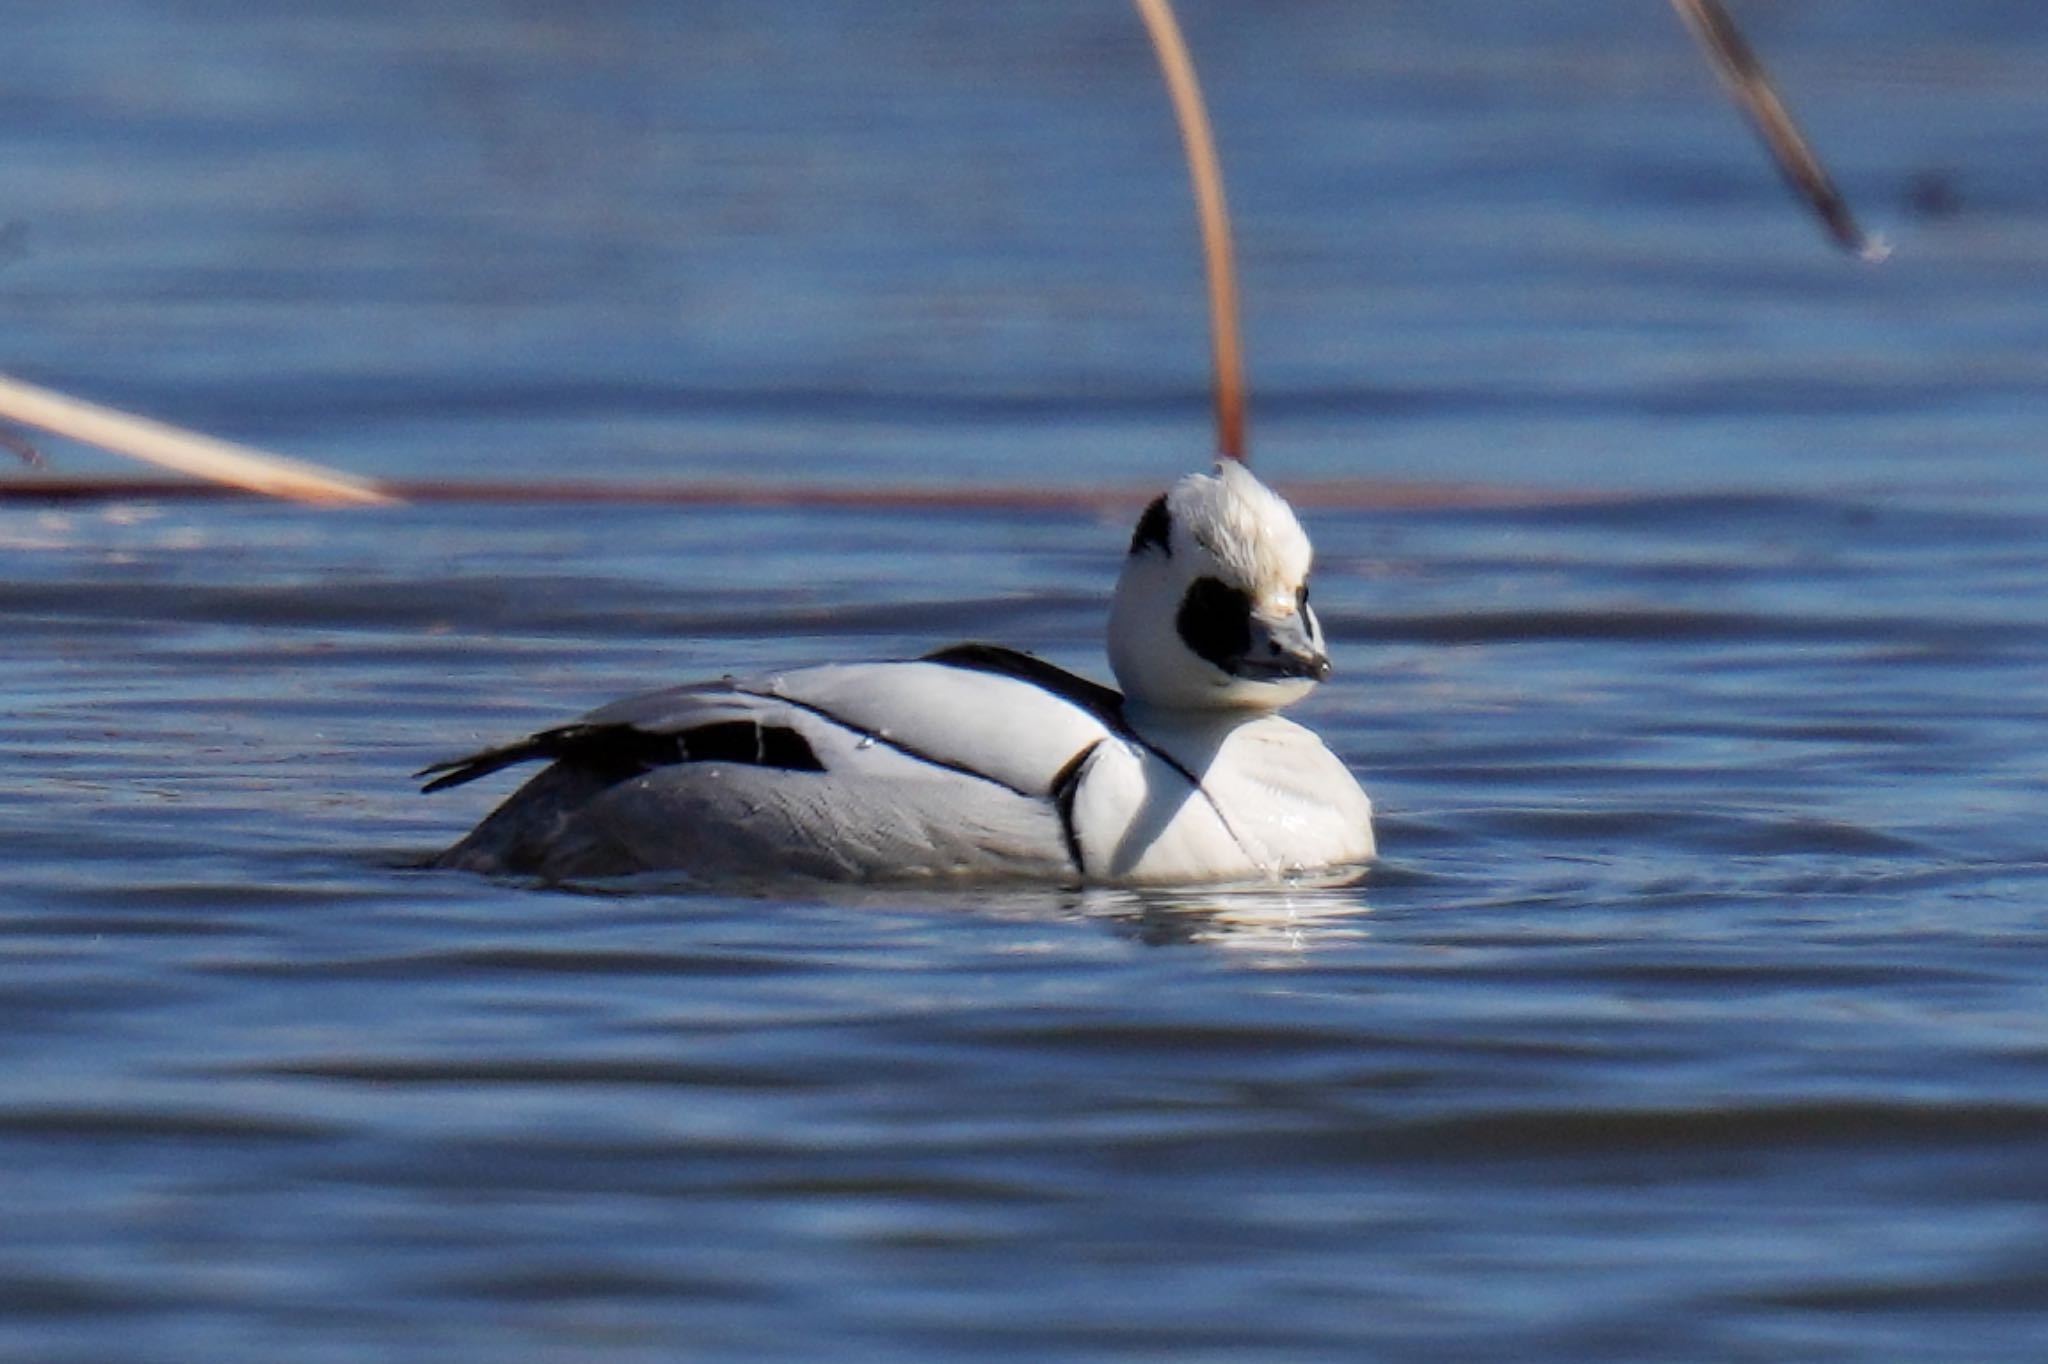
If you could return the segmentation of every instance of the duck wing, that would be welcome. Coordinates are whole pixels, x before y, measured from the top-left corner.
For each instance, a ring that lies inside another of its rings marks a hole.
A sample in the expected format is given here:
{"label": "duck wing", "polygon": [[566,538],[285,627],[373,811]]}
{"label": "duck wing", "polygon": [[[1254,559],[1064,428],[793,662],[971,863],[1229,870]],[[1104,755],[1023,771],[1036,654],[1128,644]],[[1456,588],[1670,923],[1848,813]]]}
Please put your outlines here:
{"label": "duck wing", "polygon": [[528,760],[550,763],[434,864],[558,879],[656,870],[740,876],[774,871],[839,879],[911,875],[1049,876],[1084,873],[1071,816],[1079,771],[1112,731],[1116,694],[1025,656],[981,646],[920,660],[820,667],[672,689],[614,702],[564,726],[430,767],[428,790],[444,789]]}
{"label": "duck wing", "polygon": [[434,778],[421,789],[430,793],[461,785],[527,761],[566,761],[617,781],[669,764],[694,761],[728,761],[800,771],[821,771],[823,766],[804,735],[759,713],[751,699],[728,682],[671,689],[609,704],[568,725],[542,731],[510,744],[492,747],[422,768],[415,776]]}
{"label": "duck wing", "polygon": [[1051,796],[1076,755],[1112,732],[1121,732],[1119,693],[1030,656],[990,645],[960,645],[919,660],[824,666],[668,689],[609,703],[572,723],[423,768],[426,792],[445,790],[529,761],[564,762],[613,783],[678,763],[714,762],[798,772],[856,772],[877,745],[935,768],[978,777],[1024,795]]}

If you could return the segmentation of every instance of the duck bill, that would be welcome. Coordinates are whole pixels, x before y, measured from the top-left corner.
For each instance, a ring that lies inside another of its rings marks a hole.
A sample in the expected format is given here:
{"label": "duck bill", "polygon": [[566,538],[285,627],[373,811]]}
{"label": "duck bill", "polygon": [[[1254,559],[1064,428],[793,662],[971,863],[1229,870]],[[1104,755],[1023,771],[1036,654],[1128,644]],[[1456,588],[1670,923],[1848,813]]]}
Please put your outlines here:
{"label": "duck bill", "polygon": [[1253,614],[1250,646],[1231,670],[1237,677],[1257,681],[1307,680],[1318,683],[1327,680],[1332,671],[1329,658],[1312,633],[1307,613],[1303,611],[1271,618]]}

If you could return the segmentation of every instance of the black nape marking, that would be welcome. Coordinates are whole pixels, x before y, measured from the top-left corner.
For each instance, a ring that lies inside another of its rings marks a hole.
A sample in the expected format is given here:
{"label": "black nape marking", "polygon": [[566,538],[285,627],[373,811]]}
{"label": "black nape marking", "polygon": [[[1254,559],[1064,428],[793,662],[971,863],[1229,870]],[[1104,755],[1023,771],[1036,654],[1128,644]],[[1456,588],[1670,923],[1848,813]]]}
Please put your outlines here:
{"label": "black nape marking", "polygon": [[1252,635],[1251,622],[1252,602],[1249,594],[1212,577],[1201,577],[1188,587],[1176,618],[1176,628],[1183,642],[1198,656],[1231,673],[1251,648]]}
{"label": "black nape marking", "polygon": [[1170,538],[1171,518],[1167,506],[1167,497],[1163,494],[1151,501],[1140,517],[1134,530],[1129,552],[1134,554],[1149,547],[1157,547],[1166,557],[1171,558]]}
{"label": "black nape marking", "polygon": [[652,732],[629,725],[573,725],[539,733],[521,742],[428,767],[416,775],[440,774],[422,789],[431,793],[468,782],[528,760],[570,761],[615,784],[662,766],[691,762],[724,762],[792,771],[822,772],[826,769],[807,740],[794,729],[744,720],[716,722],[675,733]]}

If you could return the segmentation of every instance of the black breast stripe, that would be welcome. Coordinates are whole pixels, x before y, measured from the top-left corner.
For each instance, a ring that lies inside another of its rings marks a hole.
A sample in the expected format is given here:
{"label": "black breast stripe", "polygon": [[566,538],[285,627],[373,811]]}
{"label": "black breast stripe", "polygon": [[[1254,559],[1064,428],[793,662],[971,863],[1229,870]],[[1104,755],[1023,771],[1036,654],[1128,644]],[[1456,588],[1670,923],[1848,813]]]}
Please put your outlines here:
{"label": "black breast stripe", "polygon": [[1098,739],[1075,754],[1054,778],[1052,789],[1054,805],[1061,822],[1062,833],[1068,854],[1077,874],[1085,878],[1087,871],[1083,847],[1074,818],[1074,808],[1078,795],[1082,770],[1104,741]]}
{"label": "black breast stripe", "polygon": [[[1092,713],[1115,734],[1144,748],[1184,779],[1208,803],[1222,825],[1249,858],[1250,853],[1225,812],[1196,775],[1180,761],[1132,729],[1124,717],[1122,694],[1015,649],[982,643],[962,643],[928,654],[920,661],[1013,677],[1052,693]],[[1071,774],[1077,779],[1081,764],[1095,746],[1091,745],[1062,768],[1061,779]],[[1066,817],[1074,799],[1070,792],[1061,815],[1070,832],[1070,853],[1074,850],[1074,837]],[[1054,789],[1055,801],[1059,800],[1060,782],[1056,779]],[[1158,508],[1164,518],[1163,498]]]}
{"label": "black breast stripe", "polygon": [[1139,736],[1132,735],[1133,740],[1181,776],[1210,807],[1220,823],[1247,858],[1251,858],[1251,853],[1232,824],[1228,815],[1202,782],[1192,771],[1171,754]]}

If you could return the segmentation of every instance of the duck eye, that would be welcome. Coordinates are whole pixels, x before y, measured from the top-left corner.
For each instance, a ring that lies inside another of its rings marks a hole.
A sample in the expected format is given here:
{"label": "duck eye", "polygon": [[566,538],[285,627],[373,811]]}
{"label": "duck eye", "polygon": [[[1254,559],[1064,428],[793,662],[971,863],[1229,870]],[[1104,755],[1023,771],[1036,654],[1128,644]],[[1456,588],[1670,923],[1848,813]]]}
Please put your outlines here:
{"label": "duck eye", "polygon": [[1247,593],[1211,577],[1198,578],[1185,592],[1176,619],[1176,628],[1183,642],[1198,656],[1229,672],[1251,647],[1252,632],[1251,625],[1252,600]]}

